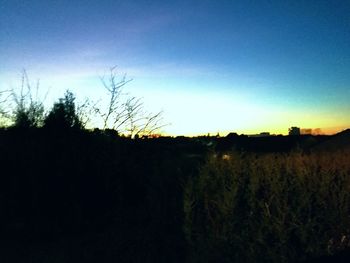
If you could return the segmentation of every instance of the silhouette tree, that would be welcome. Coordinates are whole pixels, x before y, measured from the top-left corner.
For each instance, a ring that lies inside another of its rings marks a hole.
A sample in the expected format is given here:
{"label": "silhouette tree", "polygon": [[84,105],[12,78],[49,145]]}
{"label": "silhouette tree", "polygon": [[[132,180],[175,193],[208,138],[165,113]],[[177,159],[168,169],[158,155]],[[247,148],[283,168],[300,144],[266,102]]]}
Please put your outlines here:
{"label": "silhouette tree", "polygon": [[88,98],[85,98],[83,101],[76,103],[76,113],[82,126],[82,127],[86,128],[88,126],[93,126],[93,119],[96,112],[96,106],[98,102],[95,102]]}
{"label": "silhouette tree", "polygon": [[144,108],[144,105],[141,98],[133,97],[128,94],[123,92],[123,87],[133,79],[126,79],[125,75],[120,79],[117,78],[116,67],[112,67],[110,70],[109,78],[101,77],[101,81],[108,94],[108,100],[106,108],[95,106],[95,111],[102,119],[103,125],[103,129],[113,129],[120,133],[123,133],[131,137],[143,135],[148,135],[153,133],[165,126],[162,121],[162,111],[155,114],[147,112]]}
{"label": "silhouette tree", "polygon": [[76,112],[75,101],[75,97],[72,92],[67,90],[63,98],[60,98],[58,102],[54,103],[53,107],[47,116],[44,121],[44,127],[52,129],[60,129],[58,130],[67,129],[82,129],[82,124]]}
{"label": "silhouette tree", "polygon": [[22,74],[22,79],[21,88],[19,93],[12,89],[11,94],[12,100],[14,103],[14,110],[12,116],[13,122],[15,127],[24,128],[29,128],[38,127],[42,126],[44,118],[44,109],[43,102],[38,98],[39,80],[37,83],[35,89],[35,96],[33,96],[31,84],[30,83],[25,69]]}
{"label": "silhouette tree", "polygon": [[[103,77],[100,78],[103,85],[107,92],[107,100],[100,104],[101,100],[96,102],[86,99],[82,104],[75,104],[75,96],[70,91],[66,91],[64,97],[54,104],[50,112],[46,116],[43,101],[38,99],[39,82],[37,82],[35,96],[33,96],[32,89],[26,71],[23,71],[21,88],[18,93],[14,90],[10,91],[11,99],[11,106],[6,108],[13,109],[10,115],[5,113],[4,107],[0,108],[0,116],[2,122],[8,115],[14,126],[23,128],[40,127],[60,129],[73,128],[81,129],[89,125],[99,116],[102,120],[102,128],[105,130],[115,130],[117,133],[132,137],[152,134],[168,124],[163,124],[162,116],[162,112],[152,113],[146,111],[141,98],[131,96],[123,91],[124,86],[132,79],[126,79],[126,74],[119,80],[115,67],[110,69],[110,73],[107,78]],[[0,92],[0,99],[6,92]],[[0,101],[3,106],[4,102],[1,99]]]}
{"label": "silhouette tree", "polygon": [[157,114],[147,113],[144,109],[143,104],[141,100],[135,97],[130,97],[132,98],[128,98],[125,104],[126,115],[125,120],[126,126],[126,130],[131,137],[146,135],[149,135],[153,133],[158,130],[165,125],[161,124],[162,119],[161,116],[162,112],[158,112]]}
{"label": "silhouette tree", "polygon": [[300,129],[299,127],[292,127],[287,131],[289,131],[289,135],[294,135],[292,136],[300,135],[301,134]]}
{"label": "silhouette tree", "polygon": [[11,91],[7,90],[2,90],[4,91],[0,91],[0,125],[2,126],[6,124],[10,118],[9,112],[8,109],[9,108],[8,105],[9,99],[11,96]]}
{"label": "silhouette tree", "polygon": [[127,83],[131,81],[131,79],[127,80],[125,74],[119,81],[117,78],[116,67],[110,68],[110,73],[108,79],[104,77],[100,78],[102,83],[104,87],[108,93],[108,101],[107,108],[102,112],[98,107],[95,111],[99,113],[103,120],[103,129],[109,128],[112,129],[117,129],[123,124],[123,120],[126,115],[125,106],[122,101],[122,97],[123,93],[122,92],[123,88]]}

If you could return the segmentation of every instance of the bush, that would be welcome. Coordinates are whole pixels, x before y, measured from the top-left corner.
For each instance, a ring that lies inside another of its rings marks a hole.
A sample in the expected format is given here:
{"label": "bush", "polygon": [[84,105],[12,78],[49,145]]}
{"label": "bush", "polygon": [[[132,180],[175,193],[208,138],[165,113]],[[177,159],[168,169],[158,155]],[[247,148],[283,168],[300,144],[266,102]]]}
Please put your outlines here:
{"label": "bush", "polygon": [[[19,128],[35,128],[43,126],[44,114],[44,108],[43,101],[38,97],[39,85],[39,81],[35,88],[35,94],[33,94],[33,90],[28,78],[26,71],[23,71],[22,76],[22,82],[21,87],[19,92],[14,90],[12,90],[9,97],[12,99],[12,103],[14,103],[11,119],[13,120],[13,126]],[[2,101],[3,104],[6,101]]]}
{"label": "bush", "polygon": [[307,154],[296,152],[288,154],[273,154],[261,155],[232,153],[224,156],[210,156],[197,177],[188,181],[184,193],[184,205],[185,219],[184,230],[190,246],[191,262],[250,262],[293,262],[332,253],[345,248],[349,239],[350,191],[350,153]]}
{"label": "bush", "polygon": [[60,129],[58,130],[73,128],[77,129],[81,129],[82,125],[76,113],[75,98],[72,92],[66,91],[64,97],[59,99],[59,101],[55,103],[52,109],[47,116],[44,121],[44,127],[52,129]]}

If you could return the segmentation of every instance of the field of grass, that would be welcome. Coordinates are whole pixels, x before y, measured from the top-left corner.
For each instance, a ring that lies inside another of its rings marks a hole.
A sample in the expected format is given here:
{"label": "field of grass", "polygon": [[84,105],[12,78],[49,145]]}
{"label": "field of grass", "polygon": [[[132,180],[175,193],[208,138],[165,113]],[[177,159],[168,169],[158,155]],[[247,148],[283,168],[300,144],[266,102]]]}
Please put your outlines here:
{"label": "field of grass", "polygon": [[297,262],[334,253],[349,247],[350,223],[350,152],[320,153],[306,154],[296,151],[286,154],[270,154],[258,155],[233,152],[225,155],[211,155],[200,169],[198,176],[189,179],[184,190],[184,210],[185,214],[184,231],[189,248],[190,262],[249,262]]}

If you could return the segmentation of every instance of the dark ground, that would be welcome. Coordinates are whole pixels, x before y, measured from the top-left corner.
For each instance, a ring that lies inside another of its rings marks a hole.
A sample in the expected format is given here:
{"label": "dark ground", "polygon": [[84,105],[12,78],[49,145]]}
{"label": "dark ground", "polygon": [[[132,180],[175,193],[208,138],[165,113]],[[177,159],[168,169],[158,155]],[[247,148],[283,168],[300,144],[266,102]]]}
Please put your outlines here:
{"label": "dark ground", "polygon": [[[194,176],[207,154],[213,151],[225,152],[233,149],[254,152],[287,152],[297,147],[307,151],[316,145],[331,139],[326,136],[282,136],[262,138],[250,138],[243,136],[236,136],[224,138],[166,138],[133,140],[119,137],[112,133],[80,131],[68,131],[60,134],[42,129],[2,129],[0,133],[0,162],[1,166],[0,189],[0,209],[1,213],[0,226],[0,262],[186,262],[188,249],[183,232],[183,186],[189,176]],[[329,261],[311,261],[315,262],[331,262]]]}

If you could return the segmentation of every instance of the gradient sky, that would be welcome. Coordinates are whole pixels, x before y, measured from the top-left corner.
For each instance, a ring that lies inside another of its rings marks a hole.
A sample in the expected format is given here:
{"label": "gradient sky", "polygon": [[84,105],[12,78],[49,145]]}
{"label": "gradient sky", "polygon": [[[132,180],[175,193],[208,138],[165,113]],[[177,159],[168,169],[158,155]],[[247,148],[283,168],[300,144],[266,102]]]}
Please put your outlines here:
{"label": "gradient sky", "polygon": [[263,131],[286,134],[290,126],[299,126],[303,128],[322,128],[326,133],[350,127],[350,1],[285,1],[208,1],[161,1],[63,0],[59,1],[37,0],[0,0],[0,90],[18,86],[22,69],[26,69],[31,80],[40,79],[42,89],[50,88],[50,97],[55,98],[60,97],[67,88],[75,92],[78,98],[89,97],[94,100],[105,94],[98,78],[116,64],[119,70],[134,80],[125,87],[131,94],[142,97],[148,109],[155,112],[163,109],[165,121],[172,124],[162,129],[165,133],[175,135],[193,135],[219,132],[223,134],[232,131],[240,133],[255,133]]}

